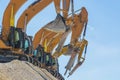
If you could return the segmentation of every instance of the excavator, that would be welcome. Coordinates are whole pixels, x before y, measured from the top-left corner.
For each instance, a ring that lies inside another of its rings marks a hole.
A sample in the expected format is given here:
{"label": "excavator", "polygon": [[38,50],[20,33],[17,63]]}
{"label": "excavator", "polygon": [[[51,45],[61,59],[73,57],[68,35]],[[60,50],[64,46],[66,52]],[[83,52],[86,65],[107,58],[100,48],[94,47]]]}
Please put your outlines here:
{"label": "excavator", "polygon": [[[14,20],[15,20],[14,18],[16,13],[19,9],[27,0],[21,0],[21,2],[18,1],[20,0],[10,0],[10,1],[5,11],[3,16],[2,27],[1,35],[0,40],[0,55],[5,55],[2,57],[10,55],[14,55],[16,56],[21,55],[22,57],[22,55],[26,48],[27,50],[28,46],[25,48],[25,44],[24,46],[22,43],[26,41],[20,40],[22,41],[20,42],[18,41],[17,38],[18,36],[21,40],[21,38],[22,37],[24,33],[18,29],[15,29]],[[16,46],[20,43],[21,43],[21,46]],[[17,33],[21,33],[22,34],[17,34]],[[21,49],[24,48],[24,51]],[[6,60],[8,59],[3,59],[5,60]],[[3,60],[1,61],[5,62]],[[16,35],[17,37],[15,37]]]}
{"label": "excavator", "polygon": [[[71,72],[68,74],[70,75],[83,63],[85,59],[85,55],[84,54],[84,59],[82,56],[83,51],[85,48],[85,53],[86,55],[86,49],[88,48],[86,48],[88,44],[87,40],[84,39],[86,31],[88,19],[88,14],[86,9],[84,8],[86,7],[82,7],[81,10],[80,14],[74,14],[73,16],[69,17],[65,16],[63,17],[58,13],[60,13],[59,9],[60,11],[60,5],[56,7],[57,10],[56,11],[58,14],[55,20],[49,23],[43,27],[36,33],[34,38],[33,41],[33,45],[35,49],[38,44],[45,47],[46,52],[51,53],[52,53],[53,50],[58,43],[58,50],[56,50],[56,52],[52,55],[56,58],[57,56],[57,58],[63,54],[66,55],[71,55],[71,57],[69,61],[67,67],[66,65],[66,70],[65,75],[67,71],[67,70],[71,70],[72,66],[74,65],[75,57],[77,56],[76,53],[78,53],[78,62]],[[72,32],[72,34],[70,44],[63,47],[62,50],[60,49],[59,45],[63,45],[63,44],[65,40],[61,40],[67,37],[70,32]],[[79,42],[79,37],[80,37],[82,32],[83,32],[84,29],[83,37]],[[73,24],[71,23],[75,23],[71,26],[69,26],[69,25]],[[54,2],[55,4],[56,6],[56,2]],[[60,2],[58,3],[60,4]],[[57,27],[56,25],[57,23]],[[62,28],[61,26],[62,24]],[[70,29],[71,27],[71,31]]]}
{"label": "excavator", "polygon": [[[61,13],[57,13],[57,16],[55,20],[49,23],[44,27],[38,31],[34,38],[33,43],[33,48],[36,49],[39,44],[40,46],[44,47],[44,49],[46,53],[46,54],[43,55],[50,55],[48,56],[49,58],[49,60],[47,61],[52,61],[50,59],[53,59],[53,60],[54,61],[50,62],[50,64],[53,64],[55,60],[56,62],[54,63],[57,63],[55,65],[50,67],[51,68],[56,71],[59,72],[58,66],[59,68],[58,62],[57,61],[59,60],[55,59],[52,55],[52,58],[51,57],[51,52],[54,47],[54,45],[52,45],[50,46],[49,44],[54,44],[52,43],[54,39],[55,42],[55,39],[54,38],[58,37],[58,41],[57,39],[58,42],[60,36],[62,36],[62,35],[67,29],[68,28],[65,23],[63,17],[59,14]],[[61,2],[58,0],[54,0],[54,4],[57,5],[58,5],[58,2],[57,1]],[[53,30],[51,32],[51,28],[55,30]],[[47,46],[49,45],[49,47],[50,48],[45,47]],[[68,2],[70,0],[67,0],[67,4]],[[66,12],[68,10],[67,8]],[[37,57],[39,57],[38,54]],[[60,2],[59,5],[60,7]],[[64,6],[66,5],[65,3]],[[69,6],[68,3],[67,5]],[[58,28],[60,29],[57,29]]]}
{"label": "excavator", "polygon": [[[45,68],[52,74],[60,80],[64,80],[64,79],[59,72],[59,68],[58,59],[61,55],[67,55],[71,56],[69,61],[65,68],[66,68],[66,70],[65,75],[67,72],[67,70],[71,70],[69,73],[69,76],[72,75],[75,70],[84,62],[86,54],[86,51],[88,43],[86,39],[85,40],[85,35],[87,27],[88,15],[87,11],[84,6],[83,8],[82,6],[81,11],[79,14],[74,13],[77,11],[74,11],[74,1],[72,0],[37,0],[32,3],[23,13],[18,20],[17,23],[16,28],[14,24],[15,20],[15,14],[19,9],[27,0],[20,0],[22,1],[16,0],[10,0],[10,1],[4,13],[2,25],[2,30],[0,38],[0,61],[6,62],[3,60],[11,61],[4,58],[8,57],[12,57],[11,60],[16,59],[29,61],[30,62],[37,66],[44,68]],[[55,8],[57,14],[56,19],[52,21],[40,29],[35,35],[33,40],[32,41],[32,36],[28,36],[26,32],[27,26],[27,25],[32,18],[46,7],[53,2],[54,2]],[[71,32],[72,34],[70,44],[64,46],[64,43],[67,37]],[[78,54],[78,62],[72,70],[71,69],[73,67],[75,59]],[[70,15],[68,14],[70,6],[71,6],[71,11],[72,13]],[[83,52],[85,49],[85,53],[83,57],[82,58]],[[80,41],[79,38],[82,37],[82,38]],[[61,2],[62,4],[62,10],[61,7]],[[57,46],[56,50],[55,48]],[[55,49],[55,53],[54,50],[54,48]],[[6,32],[7,30],[7,34]],[[83,33],[83,37],[82,35]]]}

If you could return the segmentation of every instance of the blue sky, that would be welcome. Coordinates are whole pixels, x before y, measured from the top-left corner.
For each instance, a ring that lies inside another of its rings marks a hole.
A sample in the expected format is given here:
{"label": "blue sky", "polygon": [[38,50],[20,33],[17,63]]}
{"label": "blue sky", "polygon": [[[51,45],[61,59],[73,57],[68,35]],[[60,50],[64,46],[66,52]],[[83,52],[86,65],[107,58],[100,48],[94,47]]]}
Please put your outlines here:
{"label": "blue sky", "polygon": [[[67,78],[65,76],[66,80],[119,80],[120,78],[120,23],[120,0],[79,0],[75,0],[75,10],[79,9],[83,6],[85,6],[87,8],[89,15],[88,25],[86,38],[89,42],[87,53],[86,61],[85,62],[71,77]],[[32,19],[28,25],[27,32],[29,35],[33,35],[34,37],[35,31],[36,33],[39,29],[52,20],[56,17],[55,9],[53,4],[49,5],[51,6],[46,7],[43,11],[38,14]],[[60,68],[60,72],[63,74],[65,71],[65,69],[64,68],[68,61],[69,57],[61,56],[59,59]],[[9,0],[0,0],[0,25],[2,25],[2,16],[5,9]],[[16,17],[16,22],[20,15],[30,3],[31,3],[35,0],[28,0],[28,2],[24,4],[24,6],[17,12]],[[67,45],[69,41],[69,37],[66,42]]]}

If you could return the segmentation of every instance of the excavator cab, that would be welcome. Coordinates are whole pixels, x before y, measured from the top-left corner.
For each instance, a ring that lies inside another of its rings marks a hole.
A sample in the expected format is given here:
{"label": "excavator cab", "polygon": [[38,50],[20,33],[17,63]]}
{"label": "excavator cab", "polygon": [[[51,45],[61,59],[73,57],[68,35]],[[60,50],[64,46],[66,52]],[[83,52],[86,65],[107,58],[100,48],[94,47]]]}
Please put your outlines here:
{"label": "excavator cab", "polygon": [[15,47],[15,27],[11,27],[10,30],[8,37],[8,42],[9,46]]}
{"label": "excavator cab", "polygon": [[32,37],[31,36],[27,36],[27,34],[23,32],[21,28],[18,28],[12,27],[11,26],[10,31],[8,38],[8,42],[9,46],[13,46],[11,47],[18,49],[22,49],[23,52],[27,54],[32,53],[33,52],[32,45]]}
{"label": "excavator cab", "polygon": [[50,53],[44,53],[46,54],[45,59],[45,65],[48,66],[52,66],[52,57]]}
{"label": "excavator cab", "polygon": [[43,47],[41,45],[37,45],[39,46],[34,50],[33,55],[34,59],[38,60],[42,65],[47,67],[52,66],[54,66],[56,63],[56,61],[54,57],[51,57],[53,56],[49,53],[45,52]]}
{"label": "excavator cab", "polygon": [[24,46],[23,47],[24,51],[26,54],[33,53],[33,52],[32,48],[33,50],[32,46],[31,37],[27,36],[24,41]]}
{"label": "excavator cab", "polygon": [[44,49],[41,45],[37,45],[39,46],[35,49],[37,50],[34,50],[33,54],[33,58],[34,56],[38,61],[42,63],[43,61],[42,57],[43,59]]}
{"label": "excavator cab", "polygon": [[9,46],[12,46],[14,48],[21,48],[22,49],[24,39],[22,38],[24,38],[24,34],[21,29],[15,28],[16,27],[12,27],[11,26],[10,31],[8,38],[8,42]]}
{"label": "excavator cab", "polygon": [[21,48],[22,50],[23,46],[24,38],[24,33],[23,33],[21,28],[16,28],[15,33],[15,48]]}

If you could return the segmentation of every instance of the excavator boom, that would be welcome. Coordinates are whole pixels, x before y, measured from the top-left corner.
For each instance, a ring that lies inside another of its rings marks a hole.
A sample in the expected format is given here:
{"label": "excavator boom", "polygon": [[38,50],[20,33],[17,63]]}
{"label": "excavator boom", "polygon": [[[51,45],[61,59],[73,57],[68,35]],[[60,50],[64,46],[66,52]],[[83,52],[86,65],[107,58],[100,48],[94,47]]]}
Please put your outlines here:
{"label": "excavator boom", "polygon": [[[39,12],[42,10],[52,2],[54,0],[41,0],[39,1],[33,5],[29,6],[28,9],[25,10],[18,20],[17,24],[17,28],[22,28],[25,32],[26,26],[25,25],[27,25],[32,18]],[[27,17],[27,19],[25,22],[25,17]],[[26,23],[27,24],[25,24],[25,23]]]}
{"label": "excavator boom", "polygon": [[66,18],[68,17],[68,13],[70,5],[70,0],[63,0],[63,17]]}
{"label": "excavator boom", "polygon": [[[81,37],[81,34],[84,28],[85,29],[86,26],[88,26],[86,25],[88,20],[88,13],[85,7],[82,7],[80,14],[74,17],[74,23],[75,25],[72,28],[71,44],[75,44],[78,41],[79,37]],[[85,26],[86,25],[86,26]]]}
{"label": "excavator boom", "polygon": [[[70,0],[54,0],[54,3],[57,14],[61,14],[59,13],[62,12],[64,18],[66,19],[68,17],[68,13],[70,5]],[[60,5],[62,1],[62,10],[60,6]]]}
{"label": "excavator boom", "polygon": [[57,13],[60,13],[60,4],[61,0],[54,0],[54,2],[55,8]]}

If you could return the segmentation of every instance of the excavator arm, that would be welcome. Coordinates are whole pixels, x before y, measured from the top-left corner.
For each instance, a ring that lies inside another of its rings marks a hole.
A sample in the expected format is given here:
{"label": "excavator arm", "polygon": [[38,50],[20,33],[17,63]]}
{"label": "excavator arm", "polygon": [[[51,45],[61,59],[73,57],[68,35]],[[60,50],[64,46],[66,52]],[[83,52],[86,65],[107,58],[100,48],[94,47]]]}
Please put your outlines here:
{"label": "excavator arm", "polygon": [[47,41],[47,45],[48,43],[52,44],[48,41],[52,40],[49,38],[51,38],[57,34],[56,32],[52,32],[43,28],[39,30],[35,35],[33,41],[33,45],[34,49],[36,49],[38,45],[39,44],[43,46],[44,46],[45,38]]}
{"label": "excavator arm", "polygon": [[17,28],[22,28],[23,32],[24,31],[26,30],[26,26],[29,22],[36,14],[42,10],[52,2],[54,0],[41,0],[39,1],[33,5],[29,6],[28,9],[26,9],[20,17],[17,22]]}
{"label": "excavator arm", "polygon": [[[54,2],[55,8],[57,13],[60,14],[61,11],[62,13],[64,18],[66,19],[68,17],[68,13],[70,5],[70,0],[54,0]],[[62,3],[62,10],[60,7],[61,1]]]}
{"label": "excavator arm", "polygon": [[85,25],[87,24],[88,18],[88,13],[85,7],[82,7],[81,10],[80,14],[74,17],[74,24],[75,24],[72,28],[72,33],[71,40],[71,44],[75,45],[79,38],[80,36],[81,38],[81,34],[84,29],[85,29]]}
{"label": "excavator arm", "polygon": [[85,50],[85,48],[88,44],[88,41],[84,39],[81,41],[76,43],[78,44],[76,46],[80,48],[80,51],[78,57],[78,62],[79,62],[81,57],[82,57],[83,50]]}
{"label": "excavator arm", "polygon": [[55,34],[57,35],[50,39],[50,43],[49,41],[47,48],[48,50],[48,52],[52,53],[52,52],[56,46],[59,42],[60,41],[60,37],[62,37],[62,34],[57,34],[59,35]]}
{"label": "excavator arm", "polygon": [[[88,41],[84,39],[80,42],[78,42],[76,46],[80,48],[80,51],[78,55],[78,61],[76,65],[74,67],[69,73],[68,77],[71,75],[81,66],[85,59],[86,54],[86,50],[85,53],[83,57],[82,58],[83,51],[87,49],[86,48],[88,44]],[[69,65],[70,65],[70,64],[69,63]]]}
{"label": "excavator arm", "polygon": [[63,54],[67,52],[65,51],[68,51],[68,46],[64,46],[59,54],[56,52],[52,55],[55,57],[57,57],[55,56],[59,57]]}
{"label": "excavator arm", "polygon": [[70,5],[70,0],[63,0],[63,12],[62,10],[64,18],[66,19],[68,17],[68,13]]}
{"label": "excavator arm", "polygon": [[4,13],[3,17],[2,26],[3,26],[2,29],[2,39],[5,41],[7,41],[10,29],[10,24],[11,12],[12,6],[13,8],[13,12],[14,10],[13,14],[13,18],[14,17],[16,13],[19,9],[27,0],[20,0],[22,1],[16,0],[10,0],[10,1]]}
{"label": "excavator arm", "polygon": [[60,4],[61,0],[54,0],[54,3],[56,11],[59,15],[60,12]]}

